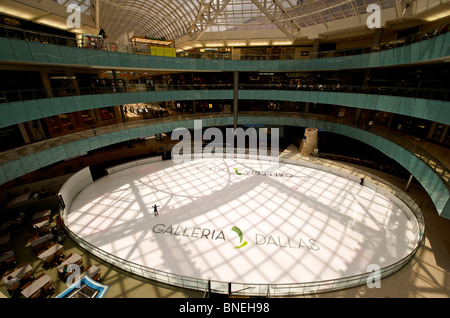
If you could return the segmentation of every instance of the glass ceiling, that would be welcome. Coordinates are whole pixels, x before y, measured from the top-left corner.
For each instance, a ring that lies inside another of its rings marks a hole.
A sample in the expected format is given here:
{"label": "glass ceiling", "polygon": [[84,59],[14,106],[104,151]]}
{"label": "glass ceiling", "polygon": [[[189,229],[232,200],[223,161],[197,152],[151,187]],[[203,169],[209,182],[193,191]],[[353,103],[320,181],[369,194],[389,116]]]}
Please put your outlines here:
{"label": "glass ceiling", "polygon": [[[194,39],[198,39],[206,32],[280,29],[288,37],[294,38],[296,32],[303,28],[319,24],[326,24],[336,20],[366,14],[368,4],[378,4],[382,10],[394,7],[394,0],[100,0],[100,16],[101,26],[106,32],[110,41],[114,41],[126,34],[173,40],[190,33]],[[72,3],[80,4],[82,12],[93,15],[89,6],[96,0],[53,0],[66,6]]]}

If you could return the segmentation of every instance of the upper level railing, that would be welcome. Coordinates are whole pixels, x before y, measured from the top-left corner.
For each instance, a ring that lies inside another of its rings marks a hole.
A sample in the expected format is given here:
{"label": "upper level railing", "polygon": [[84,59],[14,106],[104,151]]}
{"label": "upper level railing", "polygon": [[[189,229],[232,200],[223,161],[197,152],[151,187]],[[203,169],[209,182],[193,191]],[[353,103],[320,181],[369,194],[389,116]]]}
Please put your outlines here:
{"label": "upper level railing", "polygon": [[[72,133],[71,134],[40,141],[13,149],[6,151],[0,153],[0,164],[3,165],[11,161],[20,159],[32,154],[36,154],[42,151],[84,139],[147,126],[152,125],[168,123],[179,121],[224,117],[232,117],[231,113],[223,113],[203,114],[200,113],[191,115],[177,115],[168,117],[142,120],[96,128]],[[419,158],[426,164],[436,173],[446,186],[450,190],[450,170],[437,158],[416,144],[403,137],[390,133],[384,129],[373,127],[371,132],[392,142],[404,148]],[[356,124],[354,121],[332,116],[295,112],[289,112],[269,111],[267,112],[259,111],[253,112],[238,112],[239,116],[272,116],[293,117],[319,120],[337,123],[361,129],[366,129],[365,123]],[[171,151],[169,149],[164,151]]]}
{"label": "upper level railing", "polygon": [[[323,51],[317,52],[284,53],[276,54],[237,54],[231,51],[217,52],[212,51],[204,52],[181,52],[176,55],[178,57],[223,60],[295,60],[324,58],[350,56],[383,51],[396,48],[401,47],[433,38],[448,32],[448,24],[446,23],[432,30],[404,37],[384,43],[382,43],[374,47],[361,47],[338,50]],[[0,26],[0,37],[50,44],[74,47],[81,47],[75,38],[43,33],[7,26]],[[91,49],[134,54],[151,54],[150,48],[140,47],[129,45],[110,43],[97,44],[87,48]]]}
{"label": "upper level railing", "polygon": [[[124,86],[106,86],[70,88],[38,89],[0,90],[0,103],[5,103],[38,99],[57,97],[111,93],[124,93],[146,91],[175,91],[198,90],[232,90],[234,85],[228,82],[223,84],[204,84],[182,85],[171,85],[143,86],[132,84]],[[446,89],[408,87],[366,86],[316,84],[312,85],[291,85],[283,83],[277,84],[239,84],[239,89],[244,90],[282,90],[307,91],[368,94],[405,97],[450,101],[450,90]]]}

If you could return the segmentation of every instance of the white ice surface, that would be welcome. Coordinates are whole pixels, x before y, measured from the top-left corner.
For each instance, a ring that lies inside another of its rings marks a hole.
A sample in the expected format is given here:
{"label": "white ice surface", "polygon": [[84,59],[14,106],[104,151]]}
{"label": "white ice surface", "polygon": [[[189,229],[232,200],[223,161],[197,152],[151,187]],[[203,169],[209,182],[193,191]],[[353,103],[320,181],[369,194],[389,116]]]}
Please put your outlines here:
{"label": "white ice surface", "polygon": [[[107,252],[141,265],[180,275],[220,281],[271,284],[291,283],[333,279],[367,272],[369,265],[387,266],[409,254],[417,245],[416,221],[408,218],[403,210],[387,198],[355,182],[333,174],[305,167],[280,163],[276,176],[252,174],[265,169],[258,160],[205,159],[176,165],[171,161],[162,161],[124,170],[102,178],[87,187],[74,199],[65,223],[77,235]],[[232,226],[239,228],[248,244],[240,249],[234,248],[242,243]],[[159,216],[153,216],[153,204],[159,205]],[[241,175],[236,174],[235,167]]]}

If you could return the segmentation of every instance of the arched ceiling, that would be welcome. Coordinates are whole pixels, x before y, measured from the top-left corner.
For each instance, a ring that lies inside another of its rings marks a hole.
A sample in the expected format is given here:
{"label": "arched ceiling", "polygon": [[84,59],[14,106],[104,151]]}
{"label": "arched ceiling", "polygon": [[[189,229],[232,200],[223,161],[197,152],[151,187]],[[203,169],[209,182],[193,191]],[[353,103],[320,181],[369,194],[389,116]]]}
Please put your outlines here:
{"label": "arched ceiling", "polygon": [[[97,33],[102,29],[106,32],[107,42],[129,44],[133,36],[172,40],[176,47],[182,50],[192,47],[234,46],[259,45],[265,40],[273,45],[295,45],[310,44],[314,39],[333,40],[354,37],[370,37],[374,30],[367,26],[368,6],[375,4],[381,11],[382,28],[403,29],[415,26],[450,15],[450,0],[0,0],[0,12],[77,33]],[[76,5],[82,13],[81,28],[71,30],[66,23],[72,5]]]}
{"label": "arched ceiling", "polygon": [[[100,0],[100,19],[102,27],[111,41],[115,41],[126,33],[138,36],[144,36],[174,40],[189,34],[193,40],[200,40],[205,33],[210,33],[228,31],[251,31],[279,30],[284,37],[294,39],[299,30],[316,25],[326,25],[331,22],[343,19],[367,14],[367,8],[369,4],[378,4],[382,10],[394,7],[394,0],[149,0]],[[80,2],[84,0],[76,0]]]}

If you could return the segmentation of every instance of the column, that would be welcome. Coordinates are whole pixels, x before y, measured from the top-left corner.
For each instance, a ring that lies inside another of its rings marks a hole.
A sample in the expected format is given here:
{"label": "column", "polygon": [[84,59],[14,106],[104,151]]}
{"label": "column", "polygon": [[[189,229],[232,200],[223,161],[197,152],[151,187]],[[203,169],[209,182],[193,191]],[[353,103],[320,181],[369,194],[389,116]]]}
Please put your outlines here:
{"label": "column", "polygon": [[318,149],[318,129],[316,128],[306,128],[305,131],[303,139],[300,146],[300,154],[305,156],[309,156],[315,152],[315,149]]}
{"label": "column", "polygon": [[237,129],[238,119],[238,99],[239,79],[239,75],[238,71],[234,71],[233,76],[234,74],[233,87],[234,88],[233,95],[233,109],[234,125],[234,129]]}
{"label": "column", "polygon": [[320,39],[314,39],[313,48],[312,58],[318,58],[319,54],[320,46]]}

